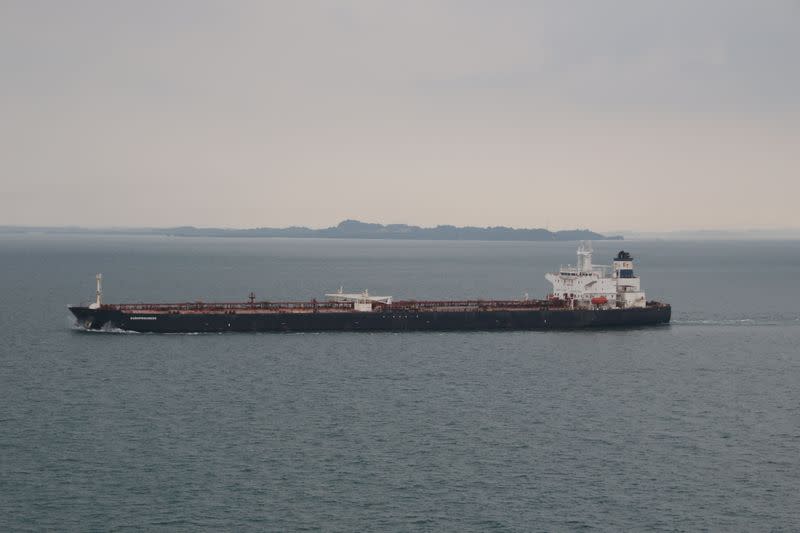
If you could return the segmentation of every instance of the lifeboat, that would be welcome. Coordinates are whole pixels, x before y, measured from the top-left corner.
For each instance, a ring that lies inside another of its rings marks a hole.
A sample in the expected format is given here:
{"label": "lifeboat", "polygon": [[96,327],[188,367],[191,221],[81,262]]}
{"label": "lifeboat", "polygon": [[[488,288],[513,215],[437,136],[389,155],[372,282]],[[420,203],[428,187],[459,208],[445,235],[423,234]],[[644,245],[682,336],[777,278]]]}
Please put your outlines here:
{"label": "lifeboat", "polygon": [[608,299],[604,296],[599,296],[601,297],[595,297],[591,298],[591,304],[596,305],[603,305],[608,303]]}

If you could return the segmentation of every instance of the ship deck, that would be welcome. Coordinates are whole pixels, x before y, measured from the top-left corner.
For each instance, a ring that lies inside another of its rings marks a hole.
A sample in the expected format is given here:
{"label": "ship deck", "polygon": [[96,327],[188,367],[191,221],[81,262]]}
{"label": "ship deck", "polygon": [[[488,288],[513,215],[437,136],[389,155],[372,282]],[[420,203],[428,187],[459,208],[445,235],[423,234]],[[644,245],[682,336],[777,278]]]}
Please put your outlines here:
{"label": "ship deck", "polygon": [[[274,313],[278,314],[291,313],[356,313],[352,302],[315,301],[305,302],[198,302],[177,303],[143,303],[103,304],[100,308],[128,313],[173,314],[261,314]],[[470,300],[448,301],[428,301],[406,300],[386,304],[374,301],[372,312],[424,312],[509,311],[555,309],[568,308],[567,303],[559,300]]]}
{"label": "ship deck", "polygon": [[[188,315],[201,314],[301,314],[324,313],[358,313],[364,311],[356,311],[352,302],[335,302],[331,301],[317,302],[313,300],[309,302],[219,302],[143,303],[103,304],[99,309],[123,312],[127,314],[184,314]],[[396,301],[391,304],[375,302],[371,313],[393,312],[457,312],[561,310],[573,309],[568,302],[556,299],[547,300],[467,300],[445,301],[420,301],[414,300]],[[667,305],[652,301],[647,303],[647,307],[659,307]],[[594,306],[586,307],[581,308],[600,308]]]}

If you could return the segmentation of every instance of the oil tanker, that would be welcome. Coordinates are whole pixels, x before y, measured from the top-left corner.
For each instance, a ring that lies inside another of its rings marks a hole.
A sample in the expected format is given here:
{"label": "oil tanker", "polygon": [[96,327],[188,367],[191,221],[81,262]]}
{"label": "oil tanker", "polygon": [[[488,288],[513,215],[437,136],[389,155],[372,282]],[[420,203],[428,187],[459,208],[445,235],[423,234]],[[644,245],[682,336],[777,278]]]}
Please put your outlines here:
{"label": "oil tanker", "polygon": [[633,268],[633,259],[628,252],[620,251],[609,265],[593,265],[591,245],[582,242],[577,253],[577,265],[562,266],[558,271],[545,276],[552,284],[553,290],[545,299],[493,300],[395,300],[390,296],[375,296],[368,292],[346,293],[342,290],[327,294],[324,301],[289,302],[257,301],[253,292],[245,302],[126,303],[108,304],[102,300],[102,274],[96,276],[96,299],[92,304],[69,306],[78,327],[89,330],[173,333],[367,331],[458,331],[481,330],[565,330],[641,326],[649,326],[668,323],[671,317],[671,305],[647,299]]}

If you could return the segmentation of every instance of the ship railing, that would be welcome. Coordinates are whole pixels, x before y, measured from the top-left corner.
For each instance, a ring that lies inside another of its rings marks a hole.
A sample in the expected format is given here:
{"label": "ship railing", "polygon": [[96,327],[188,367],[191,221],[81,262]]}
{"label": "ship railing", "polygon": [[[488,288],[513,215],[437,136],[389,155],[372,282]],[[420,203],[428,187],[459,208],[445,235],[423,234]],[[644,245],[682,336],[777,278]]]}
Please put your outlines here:
{"label": "ship railing", "polygon": [[[353,302],[318,301],[302,302],[264,302],[228,302],[139,303],[105,304],[101,308],[112,310],[131,312],[175,313],[188,312],[227,312],[234,313],[238,311],[287,312],[344,312],[354,310]],[[434,301],[404,300],[391,303],[373,302],[373,311],[378,312],[388,312],[401,309],[421,311],[442,309],[450,311],[457,310],[478,311],[482,310],[558,308],[564,305],[560,300],[448,300]]]}
{"label": "ship railing", "polygon": [[408,300],[404,301],[396,301],[390,308],[400,308],[414,310],[432,310],[441,309],[452,310],[456,309],[463,310],[486,310],[509,309],[538,309],[558,306],[558,304],[551,301],[543,300],[467,300],[445,301],[425,301]]}
{"label": "ship railing", "polygon": [[102,308],[124,311],[155,312],[191,312],[203,311],[207,312],[244,311],[262,310],[267,311],[299,311],[336,310],[352,310],[353,306],[352,302],[272,302],[265,301],[252,303],[230,302],[216,302],[150,303],[105,304]]}

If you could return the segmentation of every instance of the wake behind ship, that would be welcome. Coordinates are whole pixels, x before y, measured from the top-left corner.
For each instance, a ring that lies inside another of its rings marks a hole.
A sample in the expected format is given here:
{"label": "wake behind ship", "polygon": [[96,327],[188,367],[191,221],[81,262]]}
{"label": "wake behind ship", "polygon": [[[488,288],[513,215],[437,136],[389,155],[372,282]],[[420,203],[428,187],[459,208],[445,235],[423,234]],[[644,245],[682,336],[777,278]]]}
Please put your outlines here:
{"label": "wake behind ship", "polygon": [[445,301],[407,300],[396,301],[390,296],[373,296],[367,291],[349,294],[342,291],[326,294],[326,301],[292,302],[256,301],[254,294],[245,302],[221,302],[104,304],[102,300],[101,274],[97,275],[96,301],[89,305],[69,306],[79,327],[89,330],[117,330],[160,333],[360,331],[458,331],[481,330],[562,330],[656,325],[670,322],[671,305],[647,300],[638,276],[634,274],[632,256],[621,250],[610,266],[592,264],[592,248],[583,242],[578,250],[578,266],[567,266],[545,276],[553,285],[552,293],[542,300],[467,300]]}

